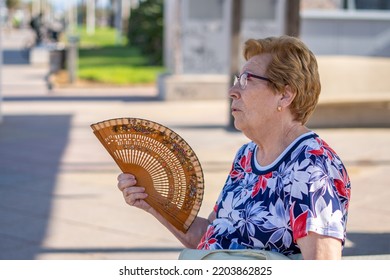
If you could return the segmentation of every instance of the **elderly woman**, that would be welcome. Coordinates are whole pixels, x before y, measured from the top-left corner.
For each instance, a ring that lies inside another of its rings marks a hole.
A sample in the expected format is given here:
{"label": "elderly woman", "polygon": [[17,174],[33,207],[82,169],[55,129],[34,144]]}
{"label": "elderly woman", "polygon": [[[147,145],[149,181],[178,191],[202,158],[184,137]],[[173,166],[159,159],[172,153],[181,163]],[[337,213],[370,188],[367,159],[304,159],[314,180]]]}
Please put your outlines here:
{"label": "elderly woman", "polygon": [[234,160],[232,168],[214,208],[208,218],[197,217],[186,234],[177,230],[143,200],[148,196],[142,187],[136,187],[136,178],[130,174],[120,174],[118,178],[118,186],[128,204],[143,209],[151,214],[165,226],[188,248],[209,249],[260,249],[272,251],[287,255],[302,253],[303,259],[340,259],[343,245],[346,235],[347,210],[350,197],[350,183],[345,167],[333,149],[315,133],[307,128],[305,124],[316,106],[321,88],[316,59],[311,51],[297,38],[283,36],[256,40],[250,39],[245,43],[244,54],[246,62],[229,93],[232,100],[231,108],[235,127],[246,135],[251,141],[239,149]]}

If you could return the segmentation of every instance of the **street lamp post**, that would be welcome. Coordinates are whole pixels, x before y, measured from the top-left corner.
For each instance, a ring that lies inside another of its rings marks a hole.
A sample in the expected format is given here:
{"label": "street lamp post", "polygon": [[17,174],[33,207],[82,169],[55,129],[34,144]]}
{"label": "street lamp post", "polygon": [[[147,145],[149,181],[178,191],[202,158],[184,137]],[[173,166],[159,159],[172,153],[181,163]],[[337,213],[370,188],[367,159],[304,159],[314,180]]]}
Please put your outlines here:
{"label": "street lamp post", "polygon": [[116,0],[115,13],[115,19],[116,37],[116,44],[118,45],[122,43],[123,24],[122,23],[122,0]]}
{"label": "street lamp post", "polygon": [[[240,57],[239,53],[240,47],[240,36],[242,16],[242,0],[233,0],[231,12],[231,37],[230,35],[231,41],[230,45],[231,47],[230,60],[229,87],[233,84],[234,80],[234,76],[240,71]],[[234,120],[231,114],[229,105],[229,128],[234,129]],[[231,104],[231,100],[229,97],[229,101]]]}
{"label": "street lamp post", "polygon": [[90,34],[90,35],[95,33],[95,0],[87,0],[87,33]]}

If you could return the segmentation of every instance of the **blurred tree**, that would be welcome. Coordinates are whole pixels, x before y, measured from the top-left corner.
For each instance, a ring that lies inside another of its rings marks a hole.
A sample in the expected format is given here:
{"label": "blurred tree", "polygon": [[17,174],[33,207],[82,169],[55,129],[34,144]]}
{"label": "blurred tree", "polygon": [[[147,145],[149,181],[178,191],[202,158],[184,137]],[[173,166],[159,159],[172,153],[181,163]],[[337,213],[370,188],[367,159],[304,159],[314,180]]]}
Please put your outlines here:
{"label": "blurred tree", "polygon": [[129,19],[128,34],[127,34],[129,45],[137,47],[142,51],[144,55],[148,56],[151,64],[156,64],[160,65],[162,63],[163,51],[163,0],[144,0],[146,1],[141,1],[138,7],[132,11]]}
{"label": "blurred tree", "polygon": [[8,9],[8,22],[12,24],[13,27],[18,28],[22,25],[23,21],[23,14],[19,11],[18,13],[18,9],[21,8],[21,1],[19,0],[6,0],[5,3],[5,4]]}
{"label": "blurred tree", "polygon": [[20,7],[21,1],[19,0],[6,0],[5,3],[6,3],[6,7],[10,10],[12,10],[16,9]]}

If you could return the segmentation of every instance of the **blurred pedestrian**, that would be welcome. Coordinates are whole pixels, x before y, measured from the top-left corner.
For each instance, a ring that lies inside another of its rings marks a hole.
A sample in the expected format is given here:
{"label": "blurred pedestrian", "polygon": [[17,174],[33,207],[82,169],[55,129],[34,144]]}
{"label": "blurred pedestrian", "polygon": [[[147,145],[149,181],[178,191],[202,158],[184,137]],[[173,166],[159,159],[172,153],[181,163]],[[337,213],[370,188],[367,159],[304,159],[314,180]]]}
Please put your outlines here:
{"label": "blurred pedestrian", "polygon": [[33,30],[35,34],[35,43],[36,45],[40,45],[42,43],[43,33],[43,13],[39,13],[37,16],[33,17],[32,18],[30,22],[30,26]]}

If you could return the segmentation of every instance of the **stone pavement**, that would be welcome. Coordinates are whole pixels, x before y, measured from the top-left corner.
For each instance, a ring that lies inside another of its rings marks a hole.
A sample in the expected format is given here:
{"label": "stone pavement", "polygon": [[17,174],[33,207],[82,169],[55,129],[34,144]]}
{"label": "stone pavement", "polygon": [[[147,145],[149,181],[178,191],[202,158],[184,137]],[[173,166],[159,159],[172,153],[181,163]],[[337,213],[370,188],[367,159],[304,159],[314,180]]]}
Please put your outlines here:
{"label": "stone pavement", "polygon": [[[0,259],[176,259],[183,247],[174,237],[149,215],[137,209],[127,206],[116,186],[116,178],[120,171],[92,133],[89,125],[102,120],[119,117],[138,117],[153,120],[170,127],[183,137],[196,152],[203,166],[206,186],[203,204],[199,214],[205,216],[210,212],[228,173],[236,150],[248,140],[241,134],[227,129],[229,118],[229,105],[227,100],[189,101],[159,101],[154,87],[144,88],[58,89],[48,92],[43,78],[47,71],[46,67],[35,67],[22,63],[4,65],[2,72],[2,101],[0,109],[4,121],[0,124]],[[344,255],[350,258],[373,259],[390,259],[390,207],[388,202],[390,197],[390,129],[385,127],[335,128],[312,128],[339,153],[347,166],[352,182],[352,199],[348,224],[348,237]]]}

